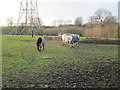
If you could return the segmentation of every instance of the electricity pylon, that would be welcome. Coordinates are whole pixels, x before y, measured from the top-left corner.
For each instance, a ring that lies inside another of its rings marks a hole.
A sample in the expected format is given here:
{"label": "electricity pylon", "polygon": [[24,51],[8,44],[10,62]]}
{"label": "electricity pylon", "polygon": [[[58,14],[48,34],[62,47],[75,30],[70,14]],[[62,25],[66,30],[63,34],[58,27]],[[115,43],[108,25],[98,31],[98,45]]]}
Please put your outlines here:
{"label": "electricity pylon", "polygon": [[120,27],[120,0],[118,3],[118,23]]}
{"label": "electricity pylon", "polygon": [[37,0],[22,0],[20,4],[19,16],[18,19],[17,23],[16,30],[15,34],[18,35],[16,34],[21,34],[22,31],[22,35],[24,32],[25,36],[27,34],[27,30],[31,30],[31,33],[33,37],[34,27],[36,27],[40,28],[40,20],[38,10]]}
{"label": "electricity pylon", "polygon": [[120,38],[120,0],[118,3],[118,38]]}

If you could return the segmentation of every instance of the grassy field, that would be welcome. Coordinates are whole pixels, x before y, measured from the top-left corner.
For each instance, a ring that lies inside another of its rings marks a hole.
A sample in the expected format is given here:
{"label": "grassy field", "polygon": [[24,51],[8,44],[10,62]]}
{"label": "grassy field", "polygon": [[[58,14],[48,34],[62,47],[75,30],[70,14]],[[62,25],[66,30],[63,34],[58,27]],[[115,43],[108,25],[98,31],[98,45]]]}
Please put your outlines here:
{"label": "grassy field", "polygon": [[7,35],[3,35],[2,38],[2,78],[3,88],[18,88],[22,87],[23,88],[49,88],[47,87],[54,88],[60,88],[65,87],[72,88],[76,88],[93,87],[91,88],[101,87],[105,88],[107,87],[111,88],[112,87],[117,87],[118,89],[118,46],[116,45],[109,45],[89,44],[82,43],[81,42],[80,47],[71,48],[67,46],[62,46],[60,42],[61,41],[51,40],[46,39],[45,50],[41,52],[37,51],[35,45],[36,41],[39,36],[34,36],[33,38],[30,36],[21,36]]}

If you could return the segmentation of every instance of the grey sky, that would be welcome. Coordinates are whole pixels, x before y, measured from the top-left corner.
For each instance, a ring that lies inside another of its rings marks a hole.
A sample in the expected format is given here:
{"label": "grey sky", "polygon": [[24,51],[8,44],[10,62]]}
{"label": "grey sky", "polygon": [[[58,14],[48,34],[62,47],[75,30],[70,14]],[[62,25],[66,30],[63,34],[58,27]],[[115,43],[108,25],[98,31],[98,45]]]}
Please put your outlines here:
{"label": "grey sky", "polygon": [[[89,16],[95,15],[94,14],[94,13],[97,9],[102,8],[109,10],[111,13],[112,11],[112,15],[117,16],[118,16],[118,0],[96,0],[98,1],[94,0],[83,0],[85,1],[77,0],[48,0],[50,1],[46,0],[38,0],[39,17],[42,19],[45,25],[51,25],[53,20],[58,19],[56,20],[61,19],[65,20],[69,19],[73,21],[77,18],[75,17],[79,17],[79,16],[83,17],[84,22],[87,22]],[[15,18],[15,22],[17,22],[18,15],[20,6],[20,1],[22,0],[1,0],[0,3],[0,11],[2,11],[2,14],[0,14],[0,25],[6,25],[7,17],[10,17],[11,16]]]}
{"label": "grey sky", "polygon": [[45,5],[41,3],[39,7],[39,14],[40,14],[39,16],[44,19],[46,19],[50,17],[50,18],[63,19],[70,19],[74,20],[75,18],[80,16],[83,17],[83,18],[85,22],[87,21],[89,16],[94,15],[94,13],[97,9],[102,8],[104,8],[110,11],[110,13],[111,11],[113,15],[116,16],[118,15],[118,7],[116,2],[93,2],[89,3],[91,2],[63,2],[65,3],[60,2],[58,3],[46,3]]}

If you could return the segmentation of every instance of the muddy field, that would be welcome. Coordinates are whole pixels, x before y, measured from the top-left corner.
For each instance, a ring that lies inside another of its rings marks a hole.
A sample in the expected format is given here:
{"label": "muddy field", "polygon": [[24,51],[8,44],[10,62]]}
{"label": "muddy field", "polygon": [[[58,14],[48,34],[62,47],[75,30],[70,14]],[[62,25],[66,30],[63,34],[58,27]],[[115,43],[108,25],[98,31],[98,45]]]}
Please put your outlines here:
{"label": "muddy field", "polygon": [[107,44],[110,45],[108,44],[115,45],[120,45],[120,40],[98,40],[94,39],[90,39],[88,40],[84,40],[80,42],[82,43],[86,43],[99,44]]}
{"label": "muddy field", "polygon": [[62,47],[61,40],[59,37],[47,37],[45,43],[45,50],[42,50],[42,52],[38,52],[35,45],[36,41],[38,37],[33,38],[29,36],[15,36],[9,35],[11,36],[3,36],[3,40],[2,61],[2,67],[3,71],[2,74],[2,78],[3,88],[119,88],[118,79],[118,64],[119,66],[118,57],[118,45],[104,44],[93,44],[82,42],[81,42],[79,47],[70,48],[69,45],[63,46]]}

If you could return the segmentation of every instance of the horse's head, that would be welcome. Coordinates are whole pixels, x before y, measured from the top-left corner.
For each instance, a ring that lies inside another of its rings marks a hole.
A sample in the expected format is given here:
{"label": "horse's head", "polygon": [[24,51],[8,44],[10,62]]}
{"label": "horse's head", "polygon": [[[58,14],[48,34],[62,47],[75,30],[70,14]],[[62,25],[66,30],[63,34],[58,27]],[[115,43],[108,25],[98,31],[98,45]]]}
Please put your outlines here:
{"label": "horse's head", "polygon": [[39,50],[39,44],[37,40],[36,45],[37,50]]}
{"label": "horse's head", "polygon": [[36,43],[36,48],[38,48],[39,47]]}

